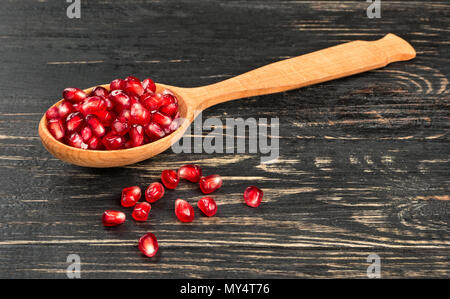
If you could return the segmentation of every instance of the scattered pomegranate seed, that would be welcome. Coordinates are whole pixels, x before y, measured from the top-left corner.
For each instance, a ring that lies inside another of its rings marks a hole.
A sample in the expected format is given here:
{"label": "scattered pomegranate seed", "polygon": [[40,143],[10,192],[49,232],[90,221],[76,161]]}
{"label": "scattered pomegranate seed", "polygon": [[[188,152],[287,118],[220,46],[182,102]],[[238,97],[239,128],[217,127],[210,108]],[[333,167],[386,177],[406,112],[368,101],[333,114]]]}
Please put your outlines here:
{"label": "scattered pomegranate seed", "polygon": [[114,79],[110,84],[110,91],[119,90],[123,90],[125,85],[125,81],[121,79]]}
{"label": "scattered pomegranate seed", "polygon": [[111,131],[105,135],[102,139],[102,142],[106,149],[111,150],[115,150],[119,149],[124,145],[125,141],[124,137],[116,134],[115,132]]}
{"label": "scattered pomegranate seed", "polygon": [[150,123],[145,127],[145,131],[147,135],[150,139],[151,141],[155,141],[160,139],[165,136],[166,133],[165,132],[158,124],[154,123]]}
{"label": "scattered pomegranate seed", "polygon": [[87,123],[90,127],[96,136],[101,137],[106,134],[106,129],[98,119],[98,118],[93,115],[87,115],[85,119]]}
{"label": "scattered pomegranate seed", "polygon": [[141,189],[137,186],[133,186],[131,187],[127,187],[122,190],[121,203],[123,207],[130,207],[135,205],[139,200],[141,196]]}
{"label": "scattered pomegranate seed", "polygon": [[163,197],[164,193],[164,188],[162,184],[158,182],[153,182],[155,183],[150,184],[146,190],[145,193],[145,197],[148,202],[153,203]]}
{"label": "scattered pomegranate seed", "polygon": [[213,192],[220,188],[222,185],[222,178],[218,175],[211,175],[204,177],[200,178],[199,185],[201,190],[204,194],[208,194]]}
{"label": "scattered pomegranate seed", "polygon": [[125,222],[126,218],[126,216],[123,212],[111,210],[108,210],[104,212],[102,216],[102,221],[103,225],[108,227],[115,226],[119,225]]}
{"label": "scattered pomegranate seed", "polygon": [[130,140],[133,148],[141,145],[144,143],[144,130],[142,126],[140,125],[133,125],[129,133],[130,135]]}
{"label": "scattered pomegranate seed", "polygon": [[202,171],[200,167],[196,165],[192,165],[188,164],[188,165],[181,166],[178,171],[178,175],[180,179],[185,179],[191,182],[198,183],[202,175]]}
{"label": "scattered pomegranate seed", "polygon": [[141,202],[136,204],[132,213],[132,217],[137,221],[146,221],[149,215],[150,209],[151,211],[151,205],[147,202]]}
{"label": "scattered pomegranate seed", "polygon": [[195,218],[194,214],[194,210],[192,206],[186,201],[182,199],[177,199],[175,202],[175,213],[178,219],[182,222],[192,222]]}
{"label": "scattered pomegranate seed", "polygon": [[217,206],[213,198],[209,197],[202,197],[197,203],[198,208],[207,216],[210,217],[215,215],[217,211]]}
{"label": "scattered pomegranate seed", "polygon": [[156,86],[153,80],[149,78],[142,80],[142,86],[144,89],[146,93],[152,92],[152,93],[156,92]]}
{"label": "scattered pomegranate seed", "polygon": [[161,178],[162,182],[166,188],[171,189],[175,189],[177,186],[179,182],[179,180],[177,172],[173,170],[164,170],[161,175]]}
{"label": "scattered pomegranate seed", "polygon": [[79,102],[83,101],[87,97],[86,93],[82,90],[77,88],[65,88],[63,91],[63,98],[69,101],[74,102]]}
{"label": "scattered pomegranate seed", "polygon": [[74,112],[70,114],[69,114],[66,119],[66,128],[68,133],[76,132],[80,130],[82,128],[84,121],[82,114],[79,112]]}
{"label": "scattered pomegranate seed", "polygon": [[131,121],[133,124],[137,124],[144,125],[148,124],[151,118],[151,113],[141,104],[137,102],[132,105],[130,111]]}
{"label": "scattered pomegranate seed", "polygon": [[255,186],[250,186],[245,189],[243,197],[246,204],[251,207],[258,207],[261,203],[263,196],[263,191],[258,188]]}
{"label": "scattered pomegranate seed", "polygon": [[71,134],[68,139],[68,144],[74,147],[82,149],[88,149],[88,146],[83,140],[79,133],[75,132]]}
{"label": "scattered pomegranate seed", "polygon": [[62,140],[65,135],[65,132],[63,123],[61,119],[50,119],[48,122],[48,128],[53,137],[58,140]]}
{"label": "scattered pomegranate seed", "polygon": [[158,243],[156,237],[153,233],[147,233],[147,234],[141,237],[138,242],[138,247],[141,252],[146,256],[148,257],[152,257],[157,253],[158,249]]}

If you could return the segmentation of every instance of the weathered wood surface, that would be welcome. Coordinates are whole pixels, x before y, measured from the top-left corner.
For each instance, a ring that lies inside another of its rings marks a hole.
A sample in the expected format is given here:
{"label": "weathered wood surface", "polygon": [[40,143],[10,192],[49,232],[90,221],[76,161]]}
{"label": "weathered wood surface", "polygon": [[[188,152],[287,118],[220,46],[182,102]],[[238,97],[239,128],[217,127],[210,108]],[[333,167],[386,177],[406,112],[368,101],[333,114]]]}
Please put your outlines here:
{"label": "weathered wood surface", "polygon": [[[448,277],[450,272],[449,197],[449,58],[450,4],[444,1],[382,1],[382,19],[367,19],[365,1],[117,1],[83,1],[81,20],[70,20],[65,15],[66,1],[20,1],[2,2],[0,12],[0,229],[0,278],[65,277],[66,257],[73,253],[81,256],[83,278],[131,277],[150,278],[224,278],[366,277],[367,256],[374,252],[381,257],[382,277]],[[290,92],[227,103],[208,109],[202,117],[280,117],[280,158],[277,164],[261,165],[259,154],[174,154],[169,150],[154,158],[129,167],[110,169],[88,169],[62,163],[46,152],[37,135],[37,126],[42,113],[60,97],[60,91],[67,86],[87,87],[131,74],[178,86],[197,86],[215,82],[272,62],[356,39],[377,39],[390,31],[410,41],[417,51],[417,58],[411,62],[393,64],[383,69]],[[216,218],[197,217],[194,223],[188,225],[177,222],[173,213],[173,201],[178,197],[195,202],[202,194],[186,181],[153,207],[150,222],[138,224],[131,221],[116,229],[104,229],[99,219],[104,209],[120,209],[119,200],[121,187],[137,184],[143,187],[157,179],[161,170],[180,166],[186,163],[199,163],[206,173],[220,173],[225,179],[223,188],[214,195],[220,207]],[[136,247],[137,239],[147,231],[155,232],[160,242],[160,253],[153,259],[142,258]],[[249,184],[258,184],[265,192],[265,201],[257,210],[242,204],[242,192]]]}

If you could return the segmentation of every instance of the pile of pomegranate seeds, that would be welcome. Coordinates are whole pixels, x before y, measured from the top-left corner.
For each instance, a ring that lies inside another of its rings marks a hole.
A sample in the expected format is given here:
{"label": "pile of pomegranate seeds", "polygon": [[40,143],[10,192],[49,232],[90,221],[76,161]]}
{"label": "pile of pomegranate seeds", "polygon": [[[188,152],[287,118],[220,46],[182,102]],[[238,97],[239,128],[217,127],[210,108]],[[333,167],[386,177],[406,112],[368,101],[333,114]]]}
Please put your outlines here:
{"label": "pile of pomegranate seeds", "polygon": [[165,89],[162,93],[156,93],[156,84],[149,78],[142,81],[135,77],[130,76],[125,79],[115,79],[110,84],[110,90],[100,86],[96,87],[88,94],[77,88],[66,88],[63,92],[63,100],[59,105],[49,108],[46,113],[47,125],[49,131],[56,139],[68,145],[82,149],[101,150],[116,150],[137,147],[157,140],[175,131],[179,126],[180,122],[177,97],[171,92]]}
{"label": "pile of pomegranate seeds", "polygon": [[[145,198],[146,202],[139,202],[141,195],[141,190],[139,186],[133,186],[122,189],[121,204],[124,207],[134,207],[132,213],[132,217],[135,221],[142,222],[147,221],[151,208],[151,204],[157,201],[163,197],[165,193],[164,185],[168,189],[176,189],[180,179],[184,179],[194,183],[198,183],[201,191],[205,194],[209,194],[221,188],[222,184],[222,178],[218,175],[210,175],[203,178],[200,166],[188,164],[181,167],[177,171],[171,170],[164,170],[161,174],[161,178],[162,184],[158,182],[151,183],[145,191]],[[193,206],[187,201],[182,199],[175,200],[175,207],[174,211],[177,218],[180,222],[187,223],[194,221],[195,215]],[[145,256],[150,257],[154,256],[158,250],[158,244],[155,234],[148,233],[139,239],[138,244],[139,249]],[[254,186],[249,186],[244,193],[244,200],[247,205],[251,207],[257,207],[261,204],[263,193],[260,189]],[[125,213],[118,211],[108,210],[103,213],[102,221],[104,225],[109,227],[119,225],[125,222]],[[205,216],[210,217],[214,216],[217,212],[217,205],[214,199],[208,196],[198,200],[197,207]],[[128,88],[137,88],[134,84],[130,84]]]}

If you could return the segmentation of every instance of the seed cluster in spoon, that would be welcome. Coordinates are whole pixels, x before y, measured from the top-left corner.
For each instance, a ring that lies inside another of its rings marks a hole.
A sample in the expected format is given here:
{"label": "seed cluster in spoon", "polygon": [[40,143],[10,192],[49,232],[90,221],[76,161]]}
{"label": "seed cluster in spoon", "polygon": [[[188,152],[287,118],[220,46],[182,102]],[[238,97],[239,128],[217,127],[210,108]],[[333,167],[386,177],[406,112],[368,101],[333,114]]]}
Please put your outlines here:
{"label": "seed cluster in spoon", "polygon": [[48,129],[54,138],[70,146],[82,149],[99,150],[115,150],[131,148],[153,142],[175,131],[179,126],[181,121],[178,106],[178,101],[175,95],[169,90],[165,90],[157,94],[155,82],[148,78],[142,81],[135,77],[130,76],[125,79],[114,79],[109,86],[109,90],[100,86],[94,88],[89,94],[78,88],[66,88],[63,92],[63,101],[47,110],[46,115]]}

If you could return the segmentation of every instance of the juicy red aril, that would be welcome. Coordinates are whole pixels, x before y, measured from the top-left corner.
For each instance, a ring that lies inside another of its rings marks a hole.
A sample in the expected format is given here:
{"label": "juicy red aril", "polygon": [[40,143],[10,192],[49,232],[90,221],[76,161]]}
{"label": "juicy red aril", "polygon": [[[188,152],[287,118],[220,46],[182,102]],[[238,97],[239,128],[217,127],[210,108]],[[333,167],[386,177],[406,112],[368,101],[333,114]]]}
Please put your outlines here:
{"label": "juicy red aril", "polygon": [[244,200],[247,205],[251,207],[258,207],[261,203],[263,196],[263,191],[258,188],[255,186],[251,186],[247,187],[244,193]]}
{"label": "juicy red aril", "polygon": [[111,126],[111,130],[115,132],[119,135],[124,135],[129,132],[130,128],[130,127],[127,121],[123,119],[121,121],[120,119],[116,119],[112,124]]}
{"label": "juicy red aril", "polygon": [[50,107],[46,112],[46,116],[47,120],[56,119],[58,119],[60,117],[59,112],[59,110],[57,106],[52,106],[54,107]]}
{"label": "juicy red aril", "polygon": [[116,79],[112,81],[111,80],[110,87],[110,91],[119,90],[123,90],[123,89],[125,85],[125,81],[121,79]]}
{"label": "juicy red aril", "polygon": [[102,97],[94,96],[95,97],[90,97],[85,100],[81,105],[80,110],[85,116],[89,114],[94,114],[103,110],[106,110],[106,103]]}
{"label": "juicy red aril", "polygon": [[124,81],[127,82],[136,82],[141,83],[139,79],[137,77],[133,76],[129,76],[127,77],[126,77]]}
{"label": "juicy red aril", "polygon": [[103,225],[108,227],[115,226],[119,225],[125,222],[126,218],[126,216],[123,212],[111,210],[108,210],[104,212],[102,216],[102,221]]}
{"label": "juicy red aril", "polygon": [[144,142],[144,130],[142,126],[140,125],[133,125],[129,133],[131,142],[132,142],[132,147],[136,147],[142,145]]}
{"label": "juicy red aril", "polygon": [[192,206],[186,201],[182,199],[177,199],[175,202],[175,213],[178,219],[182,222],[192,222],[195,218],[194,214],[194,210]]}
{"label": "juicy red aril", "polygon": [[141,196],[141,189],[137,186],[131,186],[133,187],[128,187],[123,189],[122,192],[121,201],[121,205],[124,207],[130,207],[135,205],[139,200]]}
{"label": "juicy red aril", "polygon": [[162,112],[155,112],[152,117],[152,121],[162,127],[162,128],[167,127],[171,124],[172,120],[171,117],[161,113]]}
{"label": "juicy red aril", "polygon": [[168,116],[173,117],[178,111],[178,105],[175,103],[171,103],[160,107],[159,110],[162,113]]}
{"label": "juicy red aril", "polygon": [[202,171],[200,167],[196,165],[192,165],[188,164],[183,166],[179,168],[178,173],[179,178],[181,179],[185,179],[192,182],[197,183],[200,179],[202,175]]}
{"label": "juicy red aril", "polygon": [[125,109],[121,111],[118,117],[121,121],[125,121],[129,123],[131,122],[131,115],[130,110],[126,109]]}
{"label": "juicy red aril", "polygon": [[162,97],[161,106],[168,105],[172,103],[178,104],[178,102],[174,95],[171,93],[166,93],[162,95]]}
{"label": "juicy red aril", "polygon": [[105,135],[102,139],[102,142],[106,149],[111,150],[115,150],[119,149],[124,145],[125,141],[124,137],[119,135],[112,131],[111,131]]}
{"label": "juicy red aril", "polygon": [[209,197],[203,197],[205,198],[201,198],[197,203],[198,208],[207,216],[210,217],[215,215],[217,211],[217,206],[213,198]]}
{"label": "juicy red aril", "polygon": [[111,126],[112,122],[115,120],[116,116],[113,111],[103,110],[96,113],[95,114],[100,121],[104,126]]}
{"label": "juicy red aril", "polygon": [[144,89],[146,93],[151,92],[153,92],[153,94],[156,90],[156,86],[153,80],[149,78],[142,80],[142,86]]}
{"label": "juicy red aril", "polygon": [[108,95],[107,97],[103,97],[104,101],[105,101],[106,109],[107,110],[112,110],[114,108],[114,104],[113,103],[110,99]]}
{"label": "juicy red aril", "polygon": [[147,93],[142,96],[141,95],[140,101],[142,104],[147,109],[151,112],[158,110],[161,105],[162,100],[162,96],[159,94],[151,94]]}
{"label": "juicy red aril", "polygon": [[83,141],[87,143],[91,138],[93,134],[91,128],[89,126],[85,126],[81,129],[80,133],[81,137],[82,137]]}
{"label": "juicy red aril", "polygon": [[96,136],[101,137],[106,134],[106,130],[105,128],[99,120],[98,118],[93,115],[87,115],[85,119],[87,123],[90,127]]}
{"label": "juicy red aril", "polygon": [[130,81],[126,81],[124,89],[125,92],[130,95],[135,95],[139,97],[144,93],[144,89],[141,84],[140,81],[128,80]]}
{"label": "juicy red aril", "polygon": [[69,102],[65,100],[58,105],[58,109],[59,117],[63,119],[64,119],[71,113],[75,111],[75,110],[72,104]]}
{"label": "juicy red aril", "polygon": [[69,101],[74,102],[80,102],[84,100],[87,96],[85,92],[83,90],[76,88],[65,88],[63,91],[63,98]]}
{"label": "juicy red aril", "polygon": [[82,149],[87,149],[88,147],[88,146],[83,140],[79,133],[75,132],[69,136],[68,140],[68,144],[74,147]]}
{"label": "juicy red aril", "polygon": [[150,122],[146,127],[145,125],[145,131],[146,135],[150,138],[151,141],[155,141],[160,139],[165,136],[165,132],[164,131],[158,124]]}
{"label": "juicy red aril", "polygon": [[115,90],[110,93],[109,98],[112,102],[118,105],[117,110],[129,109],[131,105],[130,97],[121,90]]}
{"label": "juicy red aril", "polygon": [[94,150],[98,150],[103,149],[103,144],[102,146],[101,140],[100,138],[96,136],[92,136],[87,143],[88,144],[88,148]]}
{"label": "juicy red aril", "polygon": [[79,112],[74,112],[70,114],[69,114],[66,119],[66,124],[67,132],[72,133],[70,132],[75,132],[81,129],[84,122],[82,114]]}
{"label": "juicy red aril", "polygon": [[151,114],[142,104],[138,103],[134,103],[131,107],[130,111],[131,121],[132,123],[137,124],[144,125],[148,124],[151,118]]}
{"label": "juicy red aril", "polygon": [[158,243],[155,235],[151,233],[147,233],[147,234],[141,237],[138,242],[138,247],[139,249],[142,253],[143,254],[148,257],[152,257],[157,253],[158,249]]}
{"label": "juicy red aril", "polygon": [[163,197],[164,193],[164,188],[162,184],[158,182],[156,182],[149,185],[145,192],[145,197],[148,202],[153,203]]}
{"label": "juicy red aril", "polygon": [[173,170],[164,170],[161,175],[161,178],[162,182],[166,188],[171,189],[175,189],[177,186],[179,182],[179,179],[177,174],[178,173]]}
{"label": "juicy red aril", "polygon": [[142,202],[136,204],[132,213],[132,217],[137,221],[146,221],[149,215],[149,213],[151,209],[151,205],[147,202]]}
{"label": "juicy red aril", "polygon": [[48,128],[53,137],[58,140],[62,140],[65,135],[64,127],[63,123],[61,119],[50,119],[48,122]]}
{"label": "juicy red aril", "polygon": [[91,91],[90,96],[94,96],[107,97],[109,94],[108,90],[103,87],[99,86],[97,86]]}
{"label": "juicy red aril", "polygon": [[199,182],[199,185],[201,190],[204,194],[208,194],[213,192],[220,188],[222,185],[222,178],[218,175],[209,175],[211,176],[202,177]]}

